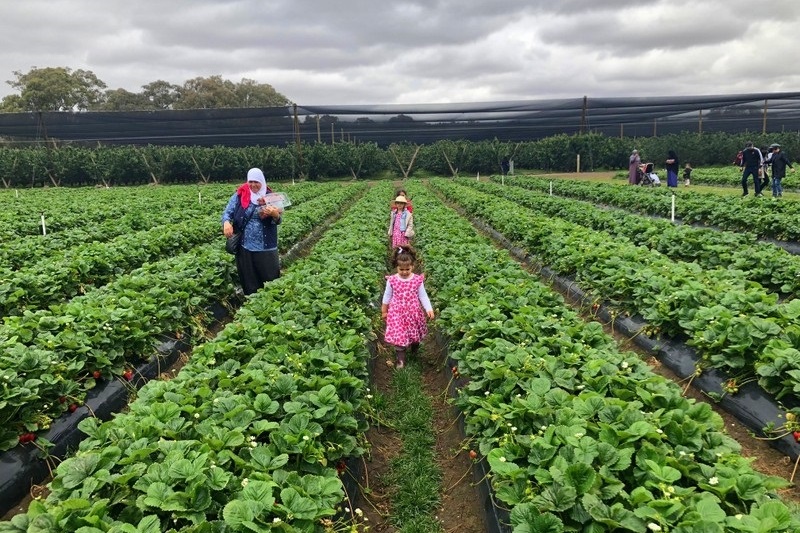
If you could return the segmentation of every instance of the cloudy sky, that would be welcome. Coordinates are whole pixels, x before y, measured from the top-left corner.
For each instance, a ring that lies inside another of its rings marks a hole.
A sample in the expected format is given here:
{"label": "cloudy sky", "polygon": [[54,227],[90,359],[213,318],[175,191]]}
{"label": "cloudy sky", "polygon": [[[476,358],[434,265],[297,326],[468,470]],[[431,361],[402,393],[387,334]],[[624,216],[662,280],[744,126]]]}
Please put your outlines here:
{"label": "cloudy sky", "polygon": [[[3,29],[0,33],[0,81],[14,80],[14,71],[26,72],[33,67],[65,67],[90,70],[111,89],[122,88],[136,93],[147,83],[161,79],[178,85],[193,77],[218,75],[238,83],[243,77],[269,84],[292,101],[302,105],[345,104],[441,103],[581,97],[723,94],[800,91],[800,50],[800,0],[773,0],[765,5],[745,0],[347,0],[0,0]],[[0,98],[15,91],[9,84],[1,83]]]}

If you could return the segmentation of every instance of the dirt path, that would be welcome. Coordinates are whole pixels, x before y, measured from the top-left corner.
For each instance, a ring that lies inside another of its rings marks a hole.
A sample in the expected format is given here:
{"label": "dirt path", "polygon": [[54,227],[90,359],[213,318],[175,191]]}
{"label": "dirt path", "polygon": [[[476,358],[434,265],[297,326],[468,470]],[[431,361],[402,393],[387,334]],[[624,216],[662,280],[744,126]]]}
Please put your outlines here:
{"label": "dirt path", "polygon": [[[445,364],[444,356],[446,349],[437,336],[431,333],[422,346],[418,361],[421,368],[422,387],[433,408],[432,424],[436,432],[435,456],[442,475],[442,487],[441,504],[435,516],[444,532],[481,533],[486,531],[478,488],[473,485],[472,464],[456,411],[448,402],[448,389],[450,377]],[[398,432],[374,422],[367,434],[372,449],[364,462],[364,473],[359,481],[362,487],[362,509],[368,518],[371,532],[390,533],[396,531],[391,519],[392,489],[388,481],[393,461],[398,460],[402,447],[402,442]],[[388,362],[392,363],[394,355],[385,345],[379,344],[372,379],[372,392],[382,395],[390,394],[392,387],[392,374],[397,371]]]}

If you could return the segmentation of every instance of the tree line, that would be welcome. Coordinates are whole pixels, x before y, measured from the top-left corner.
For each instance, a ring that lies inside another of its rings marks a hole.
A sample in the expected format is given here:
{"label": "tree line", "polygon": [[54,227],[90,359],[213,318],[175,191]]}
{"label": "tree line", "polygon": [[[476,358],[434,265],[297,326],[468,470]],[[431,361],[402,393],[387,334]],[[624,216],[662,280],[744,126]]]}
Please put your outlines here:
{"label": "tree line", "polygon": [[50,67],[40,68],[34,67],[27,72],[14,71],[15,79],[6,82],[19,92],[6,96],[0,102],[0,112],[79,111],[140,111],[178,109],[244,108],[286,106],[290,101],[270,85],[245,78],[238,82],[227,80],[218,75],[188,79],[181,86],[160,79],[143,85],[140,92],[132,92],[121,88],[111,89],[90,70]]}
{"label": "tree line", "polygon": [[388,175],[401,178],[430,175],[447,176],[474,176],[500,173],[500,163],[505,158],[512,160],[516,168],[550,172],[566,172],[627,169],[629,156],[633,148],[639,149],[643,161],[651,161],[662,169],[669,150],[676,150],[682,163],[689,162],[695,167],[729,165],[746,142],[751,141],[759,146],[778,141],[790,156],[797,157],[800,152],[800,134],[782,133],[769,136],[719,133],[707,134],[686,133],[658,137],[634,138],[607,137],[601,134],[557,135],[533,141],[511,142],[494,140],[476,141],[441,140],[430,144],[395,143],[383,148],[372,142],[292,143],[285,146],[215,147],[183,146],[99,146],[94,148],[45,142],[38,147],[0,148],[0,185],[5,188],[55,186],[100,186],[241,181],[252,166],[261,167],[270,180],[308,179],[314,180],[344,178],[370,179]]}

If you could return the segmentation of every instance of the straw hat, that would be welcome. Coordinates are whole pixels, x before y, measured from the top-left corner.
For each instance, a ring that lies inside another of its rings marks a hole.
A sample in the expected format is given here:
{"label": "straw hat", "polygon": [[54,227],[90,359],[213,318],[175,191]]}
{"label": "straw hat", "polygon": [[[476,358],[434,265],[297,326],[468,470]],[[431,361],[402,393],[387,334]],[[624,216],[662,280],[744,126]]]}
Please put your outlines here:
{"label": "straw hat", "polygon": [[405,196],[400,195],[395,198],[395,203],[407,203],[407,200]]}

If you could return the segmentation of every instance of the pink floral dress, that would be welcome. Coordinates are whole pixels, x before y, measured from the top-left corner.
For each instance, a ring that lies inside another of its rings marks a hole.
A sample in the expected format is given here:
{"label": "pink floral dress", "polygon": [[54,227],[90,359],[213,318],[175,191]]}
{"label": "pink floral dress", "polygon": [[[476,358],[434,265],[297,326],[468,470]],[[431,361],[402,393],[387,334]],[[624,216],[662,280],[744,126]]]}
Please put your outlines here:
{"label": "pink floral dress", "polygon": [[395,274],[386,278],[392,289],[392,297],[388,309],[385,342],[394,346],[405,347],[421,341],[428,333],[425,313],[419,298],[418,290],[424,281],[424,274],[414,274],[405,280]]}
{"label": "pink floral dress", "polygon": [[402,245],[407,245],[410,243],[408,238],[405,236],[404,232],[400,230],[401,224],[401,219],[403,211],[396,210],[394,215],[394,219],[392,237],[392,247],[396,248]]}

